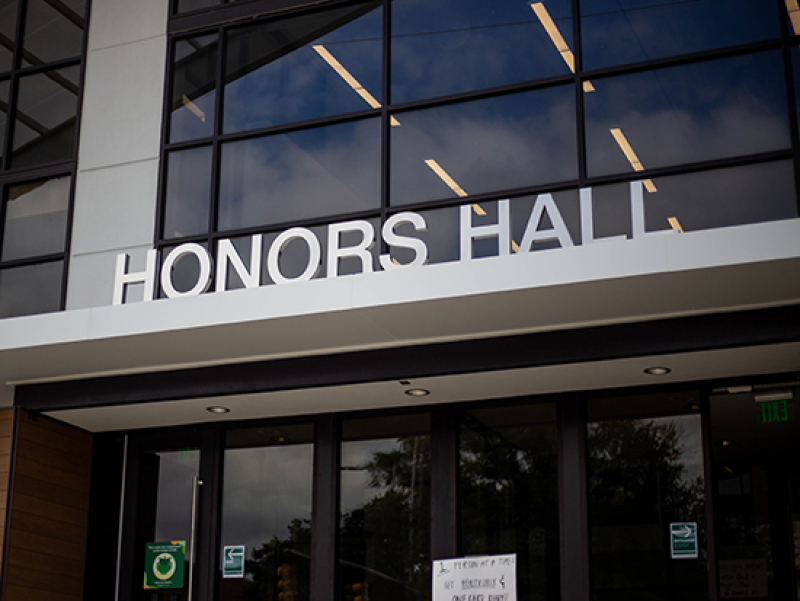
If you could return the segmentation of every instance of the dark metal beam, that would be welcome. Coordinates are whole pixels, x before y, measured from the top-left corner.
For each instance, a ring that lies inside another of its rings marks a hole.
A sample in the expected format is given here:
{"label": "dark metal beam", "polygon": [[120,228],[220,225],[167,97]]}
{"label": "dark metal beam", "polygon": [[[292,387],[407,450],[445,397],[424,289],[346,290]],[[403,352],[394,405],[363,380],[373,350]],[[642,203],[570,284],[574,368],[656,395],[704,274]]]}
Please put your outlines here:
{"label": "dark metal beam", "polygon": [[15,405],[38,411],[195,398],[364,383],[370,382],[566,364],[763,345],[800,341],[800,304],[778,308],[696,316],[474,340],[236,364],[221,366],[17,386],[15,396]]}

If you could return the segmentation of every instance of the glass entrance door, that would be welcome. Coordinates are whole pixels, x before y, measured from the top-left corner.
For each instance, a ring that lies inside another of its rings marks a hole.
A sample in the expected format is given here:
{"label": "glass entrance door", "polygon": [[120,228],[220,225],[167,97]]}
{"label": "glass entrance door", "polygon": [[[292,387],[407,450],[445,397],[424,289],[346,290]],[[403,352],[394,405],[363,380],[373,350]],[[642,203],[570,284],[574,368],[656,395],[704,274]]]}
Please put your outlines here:
{"label": "glass entrance door", "polygon": [[210,442],[205,435],[191,433],[158,437],[150,436],[134,439],[130,445],[126,484],[124,545],[120,570],[120,598],[135,601],[197,601],[208,598],[203,581],[198,575],[199,561],[209,538],[209,523],[205,515],[209,513],[210,496],[204,471],[208,472]]}
{"label": "glass entrance door", "polygon": [[771,386],[760,389],[722,393],[711,398],[716,537],[720,599],[750,599],[793,601],[798,600],[798,568],[800,564],[800,421],[797,414],[797,389],[792,387]]}

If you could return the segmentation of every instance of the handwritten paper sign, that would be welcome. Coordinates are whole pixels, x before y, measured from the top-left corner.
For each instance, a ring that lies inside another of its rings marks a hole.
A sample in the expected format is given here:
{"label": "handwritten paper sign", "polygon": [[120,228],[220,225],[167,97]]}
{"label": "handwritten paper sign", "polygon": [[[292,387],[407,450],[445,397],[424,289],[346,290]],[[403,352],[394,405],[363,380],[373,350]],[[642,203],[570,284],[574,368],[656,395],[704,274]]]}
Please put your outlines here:
{"label": "handwritten paper sign", "polygon": [[433,561],[433,601],[517,601],[516,588],[516,554],[474,557],[440,560]]}
{"label": "handwritten paper sign", "polygon": [[738,559],[736,560],[719,560],[719,569],[720,598],[727,599],[763,598],[768,596],[768,580],[766,559]]}

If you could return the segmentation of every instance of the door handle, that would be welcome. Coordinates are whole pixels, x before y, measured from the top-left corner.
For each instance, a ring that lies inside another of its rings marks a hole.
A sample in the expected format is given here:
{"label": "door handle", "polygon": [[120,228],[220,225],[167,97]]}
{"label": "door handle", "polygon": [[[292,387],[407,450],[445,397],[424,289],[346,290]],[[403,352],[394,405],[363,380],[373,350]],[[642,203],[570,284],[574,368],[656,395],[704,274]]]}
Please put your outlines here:
{"label": "door handle", "polygon": [[187,601],[192,601],[193,597],[193,575],[195,560],[197,520],[197,509],[199,498],[199,487],[204,484],[197,476],[193,476],[192,481],[191,525],[191,531],[189,549],[189,575],[187,597]]}

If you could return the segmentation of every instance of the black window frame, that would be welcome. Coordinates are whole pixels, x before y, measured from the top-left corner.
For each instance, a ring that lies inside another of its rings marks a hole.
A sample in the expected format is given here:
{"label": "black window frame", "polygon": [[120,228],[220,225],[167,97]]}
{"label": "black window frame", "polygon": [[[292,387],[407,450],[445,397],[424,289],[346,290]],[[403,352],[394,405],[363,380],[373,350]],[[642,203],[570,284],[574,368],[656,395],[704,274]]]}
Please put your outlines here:
{"label": "black window frame", "polygon": [[[61,252],[4,261],[0,258],[0,274],[6,270],[59,262],[63,263],[61,278],[59,303],[56,311],[66,309],[67,289],[78,157],[80,124],[85,72],[85,58],[87,53],[89,16],[91,11],[91,0],[86,1],[83,15],[72,16],[82,24],[81,49],[77,56],[48,62],[39,60],[35,62],[24,48],[26,14],[30,0],[18,0],[15,35],[11,69],[0,74],[0,82],[7,80],[9,87],[5,130],[0,138],[0,240],[1,249],[5,221],[8,190],[16,186],[63,177],[70,178],[64,246]],[[73,91],[76,95],[76,111],[73,128],[74,132],[70,158],[40,163],[30,166],[12,167],[14,132],[17,116],[21,114],[18,108],[18,98],[21,79],[39,74],[48,74],[64,68],[78,68],[78,82]],[[23,66],[23,60],[33,64],[29,66]]]}
{"label": "black window frame", "polygon": [[[308,227],[355,219],[379,219],[381,223],[395,213],[460,206],[466,202],[474,203],[616,183],[791,159],[795,176],[794,188],[798,212],[800,216],[800,141],[790,49],[800,43],[800,35],[792,35],[787,10],[782,0],[774,0],[779,7],[781,34],[779,38],[588,71],[582,69],[579,0],[572,0],[572,36],[574,41],[575,73],[393,105],[390,95],[391,0],[383,0],[383,78],[381,107],[229,134],[222,134],[222,121],[225,80],[225,35],[228,30],[274,19],[282,19],[337,7],[358,4],[367,0],[330,0],[310,6],[297,0],[256,0],[246,1],[220,0],[215,6],[177,14],[177,0],[172,0],[168,29],[167,72],[165,85],[158,201],[153,245],[163,254],[170,245],[193,242],[204,244],[212,253],[221,239],[282,231],[292,227]],[[587,173],[586,125],[583,84],[622,75],[719,59],[741,56],[767,50],[782,51],[791,146],[784,149],[615,174],[589,177]],[[544,89],[561,85],[573,85],[575,100],[578,174],[575,179],[472,195],[462,198],[456,196],[393,206],[389,198],[391,157],[390,116],[425,108],[438,107],[532,90]],[[381,117],[381,192],[380,209],[314,217],[276,224],[247,226],[230,230],[219,230],[217,226],[220,193],[221,149],[223,143],[254,138],[268,134],[288,133],[318,126],[350,122],[377,115]],[[174,143],[169,142],[170,106],[173,56],[176,43],[182,39],[210,33],[218,34],[216,83],[215,132],[211,137]],[[169,239],[162,234],[166,202],[167,158],[170,151],[204,147],[212,147],[211,195],[208,232]],[[386,244],[381,242],[380,252],[387,252]]]}

